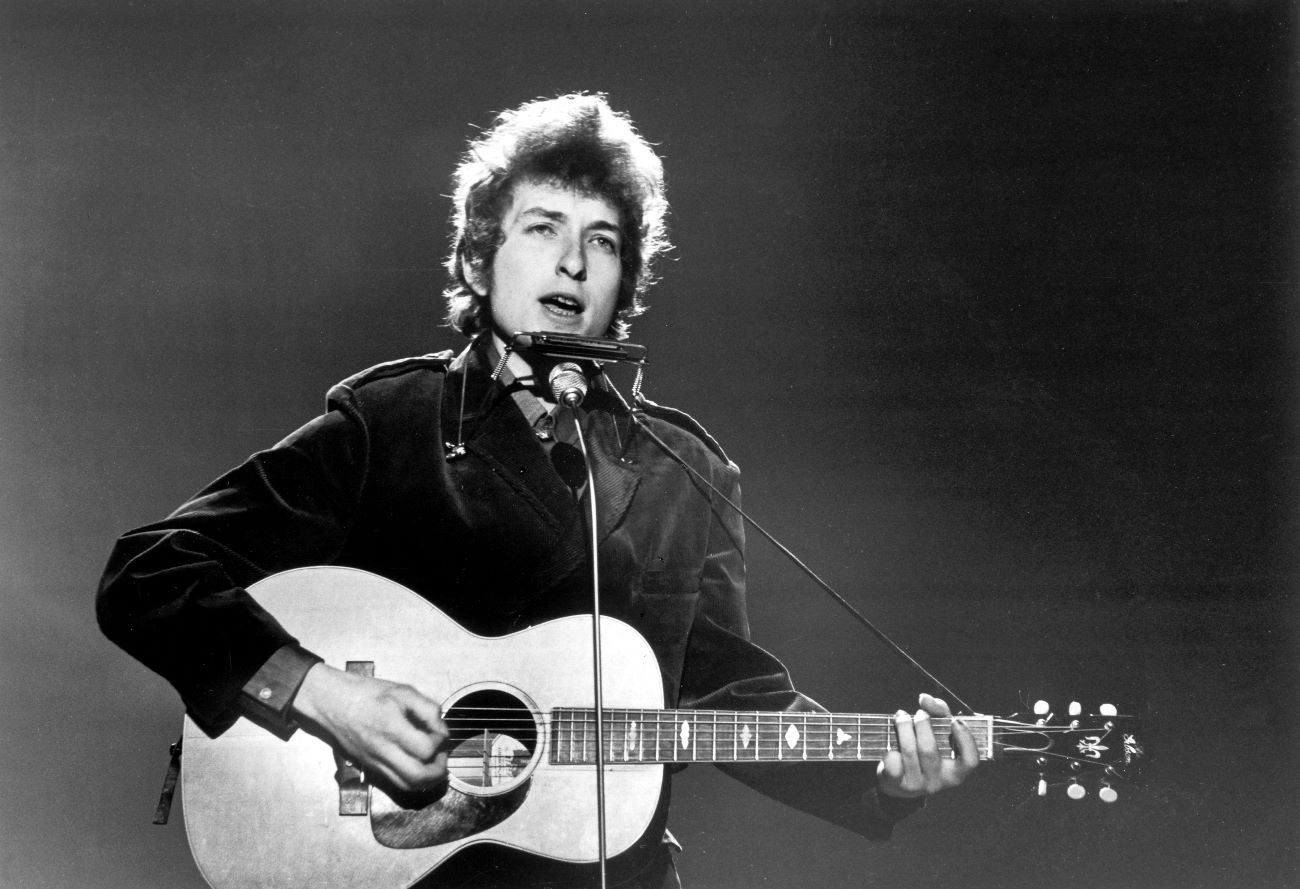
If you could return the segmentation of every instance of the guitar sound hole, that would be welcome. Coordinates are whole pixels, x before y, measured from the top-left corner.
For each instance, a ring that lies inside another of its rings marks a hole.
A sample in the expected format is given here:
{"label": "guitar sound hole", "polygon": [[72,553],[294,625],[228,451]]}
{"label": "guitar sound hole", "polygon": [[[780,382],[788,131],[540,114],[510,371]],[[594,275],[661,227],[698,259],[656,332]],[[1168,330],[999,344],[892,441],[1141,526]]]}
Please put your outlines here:
{"label": "guitar sound hole", "polygon": [[448,769],[451,780],[468,792],[491,794],[503,792],[515,786],[526,776],[538,750],[538,729],[534,713],[522,700],[507,691],[494,688],[472,691],[457,699],[443,714],[450,731]]}

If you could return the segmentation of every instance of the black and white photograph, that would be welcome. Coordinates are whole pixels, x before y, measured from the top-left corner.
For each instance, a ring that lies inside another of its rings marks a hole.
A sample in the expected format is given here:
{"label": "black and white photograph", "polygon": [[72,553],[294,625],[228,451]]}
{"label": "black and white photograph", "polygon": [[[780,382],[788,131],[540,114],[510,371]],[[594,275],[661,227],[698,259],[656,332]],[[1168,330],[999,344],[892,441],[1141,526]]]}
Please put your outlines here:
{"label": "black and white photograph", "polygon": [[1300,884],[1297,606],[1296,5],[1288,0],[955,0],[795,2],[554,0],[0,0],[0,724],[6,804],[0,807],[0,886],[27,889],[748,889],[758,887],[1282,889]]}

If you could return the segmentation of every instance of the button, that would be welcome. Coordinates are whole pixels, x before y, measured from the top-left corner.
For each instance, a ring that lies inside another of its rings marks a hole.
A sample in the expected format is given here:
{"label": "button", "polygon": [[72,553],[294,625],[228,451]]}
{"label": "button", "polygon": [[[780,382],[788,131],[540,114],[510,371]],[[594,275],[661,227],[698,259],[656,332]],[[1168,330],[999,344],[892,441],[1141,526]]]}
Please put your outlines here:
{"label": "button", "polygon": [[269,687],[265,687],[259,690],[258,695],[259,699],[266,701],[270,699],[273,695],[273,690]]}
{"label": "button", "polygon": [[537,438],[542,441],[550,441],[554,438],[550,430],[544,429],[538,429],[534,431]]}

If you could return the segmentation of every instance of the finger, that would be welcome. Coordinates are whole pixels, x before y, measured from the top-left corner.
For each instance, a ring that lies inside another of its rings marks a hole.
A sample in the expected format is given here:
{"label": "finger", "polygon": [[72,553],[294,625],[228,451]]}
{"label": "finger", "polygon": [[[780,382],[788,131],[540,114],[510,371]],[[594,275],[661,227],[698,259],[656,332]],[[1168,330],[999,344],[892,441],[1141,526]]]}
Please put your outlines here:
{"label": "finger", "polygon": [[441,708],[437,702],[410,686],[400,686],[393,693],[410,720],[429,731],[446,735],[447,728],[442,718]]}
{"label": "finger", "polygon": [[436,759],[432,762],[425,762],[407,753],[398,747],[391,745],[376,755],[375,763],[380,775],[389,781],[396,789],[404,791],[414,791],[431,789],[441,784],[446,778],[446,765],[445,756],[440,762]]}
{"label": "finger", "polygon": [[962,719],[953,718],[950,742],[957,756],[957,760],[966,774],[977,767],[980,759],[978,745],[970,729]]}
{"label": "finger", "polygon": [[930,715],[925,710],[920,710],[912,717],[920,776],[924,786],[928,792],[933,792],[942,779],[943,771],[942,759],[939,754]]}
{"label": "finger", "polygon": [[900,778],[902,786],[909,790],[919,789],[921,774],[917,751],[917,742],[912,715],[900,710],[895,715],[895,726],[902,771]]}
{"label": "finger", "polygon": [[405,751],[425,764],[431,763],[448,738],[449,730],[441,715],[441,707],[435,702],[410,686],[403,686],[394,693],[401,708],[401,722],[395,730],[395,739]]}
{"label": "finger", "polygon": [[951,716],[951,712],[947,704],[943,699],[937,698],[923,692],[919,697],[918,703],[920,707],[930,715],[934,717],[946,718]]}
{"label": "finger", "polygon": [[443,737],[426,729],[422,726],[403,721],[396,726],[390,736],[391,740],[402,752],[423,764],[428,764],[433,762],[442,745]]}
{"label": "finger", "polygon": [[901,755],[895,750],[890,750],[878,764],[876,785],[877,789],[893,796],[906,797],[918,795],[919,791],[911,791],[902,786],[903,765]]}

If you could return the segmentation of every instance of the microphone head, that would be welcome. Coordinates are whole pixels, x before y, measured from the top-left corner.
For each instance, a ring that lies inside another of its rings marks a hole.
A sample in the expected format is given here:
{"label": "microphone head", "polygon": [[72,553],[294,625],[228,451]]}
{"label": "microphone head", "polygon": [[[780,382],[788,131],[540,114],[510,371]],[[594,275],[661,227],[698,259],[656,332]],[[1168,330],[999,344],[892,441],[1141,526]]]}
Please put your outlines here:
{"label": "microphone head", "polygon": [[575,362],[563,362],[558,364],[550,371],[549,378],[551,389],[557,403],[563,404],[571,408],[575,408],[581,404],[588,390],[588,382],[581,368]]}

